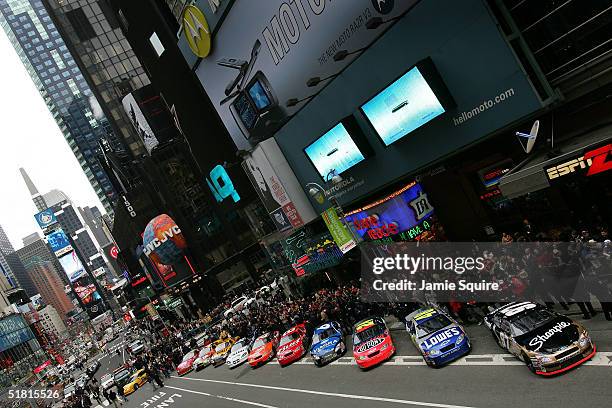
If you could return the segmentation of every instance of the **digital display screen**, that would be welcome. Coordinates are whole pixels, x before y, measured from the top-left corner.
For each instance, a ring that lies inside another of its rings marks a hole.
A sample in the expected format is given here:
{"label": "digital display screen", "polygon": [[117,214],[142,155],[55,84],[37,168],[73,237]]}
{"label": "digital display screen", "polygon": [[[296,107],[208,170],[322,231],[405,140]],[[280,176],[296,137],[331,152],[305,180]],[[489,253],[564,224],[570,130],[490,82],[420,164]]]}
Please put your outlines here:
{"label": "digital display screen", "polygon": [[363,105],[361,109],[372,125],[385,145],[389,145],[405,136],[445,112],[444,107],[418,68],[415,66]]}
{"label": "digital display screen", "polygon": [[360,150],[351,136],[348,132],[343,124],[339,123],[303,150],[306,154],[324,180],[328,180],[328,176],[334,172],[340,174],[365,159],[364,155]]}
{"label": "digital display screen", "polygon": [[71,251],[71,252],[65,255],[58,258],[58,259],[70,281],[72,283],[84,276],[86,276],[86,271],[75,251]]}
{"label": "digital display screen", "polygon": [[266,109],[267,107],[271,105],[271,101],[265,91],[263,86],[259,80],[256,80],[251,86],[248,90],[250,96],[257,109],[262,110]]}
{"label": "digital display screen", "polygon": [[236,98],[232,104],[244,126],[248,129],[252,129],[254,126],[258,117],[258,114],[255,109],[250,102],[248,97],[246,93],[240,93]]}
{"label": "digital display screen", "polygon": [[47,236],[47,241],[51,248],[56,254],[69,246],[70,246],[70,242],[67,236],[61,229],[52,233]]}
{"label": "digital display screen", "polygon": [[86,284],[83,282],[79,282],[74,284],[74,289],[77,294],[83,303],[83,304],[87,305],[93,302],[93,303],[97,302],[101,300],[101,296],[96,289],[93,283]]}

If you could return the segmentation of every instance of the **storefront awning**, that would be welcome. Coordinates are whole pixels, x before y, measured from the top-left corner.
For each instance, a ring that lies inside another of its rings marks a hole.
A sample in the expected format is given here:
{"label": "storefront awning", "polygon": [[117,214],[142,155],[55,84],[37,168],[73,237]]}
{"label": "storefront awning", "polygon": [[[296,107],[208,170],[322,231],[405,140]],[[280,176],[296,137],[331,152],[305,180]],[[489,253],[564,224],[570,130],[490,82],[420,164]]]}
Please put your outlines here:
{"label": "storefront awning", "polygon": [[586,135],[573,138],[565,142],[555,149],[554,155],[550,152],[543,152],[528,158],[514,168],[500,179],[499,188],[504,196],[511,199],[549,187],[551,181],[562,177],[580,172],[587,174],[591,170],[595,170],[592,164],[595,160],[595,156],[599,156],[601,160],[606,160],[609,153],[603,152],[602,148],[612,141],[612,125],[592,132]]}

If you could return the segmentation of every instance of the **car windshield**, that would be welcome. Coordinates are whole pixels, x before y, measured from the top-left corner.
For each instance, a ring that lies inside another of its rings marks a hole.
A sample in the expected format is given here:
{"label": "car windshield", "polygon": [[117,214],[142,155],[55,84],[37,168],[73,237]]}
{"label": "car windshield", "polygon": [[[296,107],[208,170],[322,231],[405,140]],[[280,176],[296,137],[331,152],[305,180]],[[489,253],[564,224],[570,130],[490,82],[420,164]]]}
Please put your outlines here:
{"label": "car windshield", "polygon": [[353,339],[353,345],[357,345],[372,338],[376,337],[380,335],[384,332],[385,328],[384,326],[379,324],[375,324],[375,325],[360,332],[354,334]]}
{"label": "car windshield", "polygon": [[216,352],[222,352],[227,346],[225,342],[223,343],[222,343],[216,346],[215,351]]}
{"label": "car windshield", "polygon": [[442,314],[438,314],[422,322],[416,324],[416,335],[420,338],[426,336],[439,330],[451,324],[451,321],[446,316]]}
{"label": "car windshield", "polygon": [[244,347],[244,343],[240,342],[237,342],[231,349],[231,351],[234,352],[239,350]]}
{"label": "car windshield", "polygon": [[129,372],[127,369],[123,369],[114,374],[114,377],[115,379],[120,378],[118,379],[125,378],[128,374],[129,376]]}
{"label": "car windshield", "polygon": [[194,351],[191,351],[184,356],[182,361],[184,362],[189,360],[190,359],[194,357],[195,353]]}
{"label": "car windshield", "polygon": [[245,299],[245,298],[242,297],[237,299],[232,303],[232,306],[236,306],[237,305]]}
{"label": "car windshield", "polygon": [[282,346],[291,342],[294,340],[298,340],[300,336],[298,331],[289,334],[282,337],[280,342],[280,346]]}
{"label": "car windshield", "polygon": [[333,336],[337,334],[337,331],[330,327],[318,333],[314,333],[312,341],[313,345],[323,340]]}
{"label": "car windshield", "polygon": [[255,349],[263,346],[268,342],[268,338],[266,337],[261,337],[257,339],[253,345],[253,349]]}
{"label": "car windshield", "polygon": [[130,346],[131,348],[135,348],[141,346],[141,343],[138,341],[131,343]]}
{"label": "car windshield", "polygon": [[132,381],[130,382],[136,381],[140,374],[140,372],[137,372],[133,374],[130,381]]}
{"label": "car windshield", "polygon": [[107,374],[101,377],[101,382],[104,382],[109,380],[113,377],[112,376],[111,374]]}
{"label": "car windshield", "polygon": [[207,347],[203,349],[199,352],[199,357],[206,357],[210,351],[212,349],[209,347]]}
{"label": "car windshield", "polygon": [[75,390],[75,386],[72,384],[65,387],[64,391],[65,393],[72,392]]}
{"label": "car windshield", "polygon": [[524,314],[519,315],[510,321],[510,325],[511,335],[514,337],[522,335],[530,332],[545,324],[556,317],[556,316],[547,309],[542,308],[540,309],[534,309]]}

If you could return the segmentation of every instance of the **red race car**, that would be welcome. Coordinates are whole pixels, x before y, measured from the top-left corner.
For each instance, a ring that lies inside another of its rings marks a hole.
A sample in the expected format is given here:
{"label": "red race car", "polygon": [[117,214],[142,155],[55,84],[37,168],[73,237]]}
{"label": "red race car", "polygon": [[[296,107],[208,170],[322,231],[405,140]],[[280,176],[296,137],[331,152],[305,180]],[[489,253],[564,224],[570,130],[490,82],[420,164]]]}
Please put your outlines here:
{"label": "red race car", "polygon": [[390,358],[395,352],[395,348],[388,330],[384,321],[381,317],[372,317],[363,320],[355,324],[353,332],[353,355],[359,367],[363,369],[376,365]]}
{"label": "red race car", "polygon": [[301,358],[309,349],[309,339],[305,325],[303,323],[295,326],[284,333],[281,338],[277,356],[278,361],[281,366],[287,365]]}
{"label": "red race car", "polygon": [[278,331],[266,333],[257,338],[254,343],[248,357],[248,362],[250,366],[254,368],[264,364],[273,358],[279,342],[280,335]]}
{"label": "red race car", "polygon": [[181,376],[186,374],[191,371],[192,371],[194,362],[198,356],[198,350],[192,350],[185,355],[182,360],[180,364],[178,365],[176,370],[178,375]]}

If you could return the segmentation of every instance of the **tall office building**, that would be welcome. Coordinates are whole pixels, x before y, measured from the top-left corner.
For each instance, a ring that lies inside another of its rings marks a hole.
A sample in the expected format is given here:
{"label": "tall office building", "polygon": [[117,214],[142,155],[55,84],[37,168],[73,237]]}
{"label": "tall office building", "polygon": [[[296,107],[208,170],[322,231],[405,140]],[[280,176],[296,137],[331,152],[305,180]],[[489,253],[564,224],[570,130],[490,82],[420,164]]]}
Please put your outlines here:
{"label": "tall office building", "polygon": [[122,103],[122,98],[133,90],[138,89],[150,83],[149,78],[122,32],[118,20],[105,1],[93,0],[42,0],[71,52],[94,93],[100,102],[102,111],[111,121],[111,125],[116,134],[120,135],[134,157],[139,157],[146,152],[143,141],[133,128],[129,118],[125,113]]}
{"label": "tall office building", "polygon": [[62,286],[69,284],[68,279],[57,259],[48,246],[38,233],[35,233],[23,238],[23,242],[24,246],[16,252],[23,264],[26,265],[32,262],[32,259],[37,259],[50,262],[52,271],[59,277],[62,283]]}
{"label": "tall office building", "polygon": [[51,305],[56,309],[62,318],[65,318],[66,314],[71,311],[74,307],[65,292],[63,283],[58,275],[52,262],[43,259],[38,257],[31,257],[25,267],[27,271],[43,299],[46,304]]}
{"label": "tall office building", "polygon": [[97,158],[99,150],[98,142],[102,137],[119,146],[122,142],[114,135],[104,114],[96,111],[99,105],[76,62],[40,0],[0,0],[0,23],[44,100],[84,172],[107,212],[112,212],[112,203],[116,196],[112,185]]}
{"label": "tall office building", "polygon": [[28,275],[22,263],[1,226],[0,227],[0,269],[8,284],[13,288],[20,287],[25,290],[28,296],[33,296],[37,293],[36,289]]}

